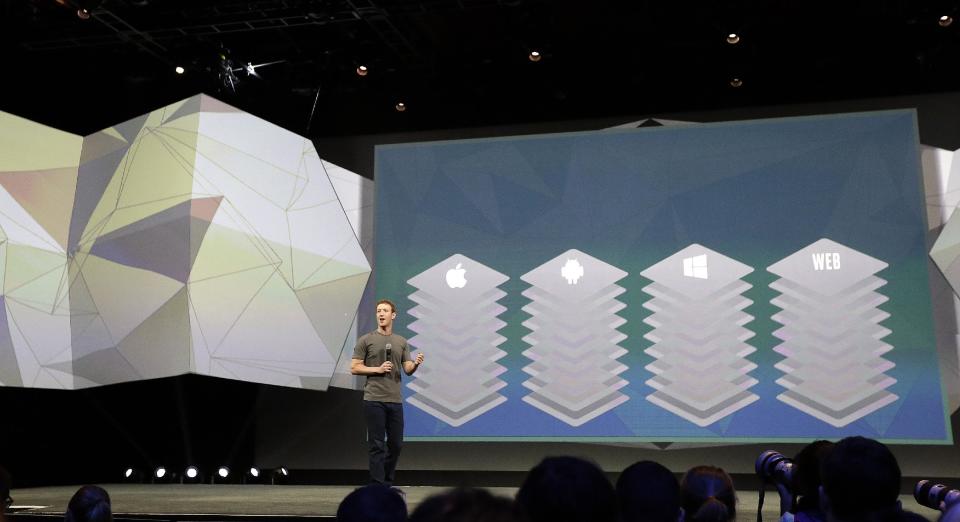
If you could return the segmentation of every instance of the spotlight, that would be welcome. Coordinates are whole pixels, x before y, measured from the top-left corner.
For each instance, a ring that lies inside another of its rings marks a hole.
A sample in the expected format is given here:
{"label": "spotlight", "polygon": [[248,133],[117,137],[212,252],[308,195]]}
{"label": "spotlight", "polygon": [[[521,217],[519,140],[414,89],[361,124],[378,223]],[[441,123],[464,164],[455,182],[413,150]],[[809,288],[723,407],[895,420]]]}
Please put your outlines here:
{"label": "spotlight", "polygon": [[202,477],[199,469],[195,466],[190,465],[184,471],[182,481],[184,483],[198,483],[202,482]]}
{"label": "spotlight", "polygon": [[131,467],[129,467],[124,470],[123,475],[123,481],[129,483],[138,483],[142,481],[143,477],[142,473],[138,470]]}
{"label": "spotlight", "polygon": [[244,478],[244,483],[259,483],[261,480],[261,471],[258,467],[252,466],[246,471]]}
{"label": "spotlight", "polygon": [[732,45],[736,44],[740,42],[740,36],[735,33],[731,33],[727,35],[726,40],[727,43]]}
{"label": "spotlight", "polygon": [[742,87],[743,83],[742,79],[738,78],[733,78],[729,81],[729,85],[734,88],[738,88]]}
{"label": "spotlight", "polygon": [[946,15],[941,15],[938,20],[938,24],[942,27],[946,27],[950,26],[953,22],[953,20],[952,16]]}
{"label": "spotlight", "polygon": [[274,469],[271,474],[271,485],[281,484],[285,484],[289,477],[290,473],[287,467],[281,466],[281,467]]}
{"label": "spotlight", "polygon": [[369,71],[368,70],[367,66],[363,65],[361,65],[356,68],[356,74],[362,77],[367,75]]}
{"label": "spotlight", "polygon": [[82,20],[88,20],[91,16],[89,11],[87,9],[81,8],[76,11],[76,15]]}
{"label": "spotlight", "polygon": [[169,483],[175,479],[175,473],[168,469],[163,466],[158,466],[153,473],[152,479],[154,483]]}
{"label": "spotlight", "polygon": [[407,110],[407,108],[404,102],[398,102],[395,106],[395,110],[398,112],[403,112]]}
{"label": "spotlight", "polygon": [[229,481],[231,472],[230,468],[227,466],[220,466],[216,471],[211,481],[213,483],[225,483]]}
{"label": "spotlight", "polygon": [[182,66],[176,66],[175,68],[175,72],[178,74],[184,74],[185,70]]}
{"label": "spotlight", "polygon": [[541,60],[542,56],[540,52],[536,50],[531,50],[528,55],[528,59],[532,62],[538,62]]}

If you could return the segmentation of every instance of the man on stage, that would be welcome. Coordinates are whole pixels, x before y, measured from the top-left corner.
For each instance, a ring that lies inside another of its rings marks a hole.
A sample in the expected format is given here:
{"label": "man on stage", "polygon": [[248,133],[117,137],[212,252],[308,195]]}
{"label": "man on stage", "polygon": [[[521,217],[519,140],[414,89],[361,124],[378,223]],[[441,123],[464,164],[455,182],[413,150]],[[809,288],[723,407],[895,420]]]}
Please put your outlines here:
{"label": "man on stage", "polygon": [[388,299],[378,301],[376,308],[378,329],[359,337],[351,362],[351,374],[367,376],[364,388],[364,409],[369,441],[369,466],[371,482],[389,486],[393,485],[396,467],[403,440],[403,415],[400,372],[394,369],[399,365],[408,376],[414,373],[424,360],[424,353],[418,353],[415,359],[411,359],[407,340],[391,331],[397,314],[395,305]]}

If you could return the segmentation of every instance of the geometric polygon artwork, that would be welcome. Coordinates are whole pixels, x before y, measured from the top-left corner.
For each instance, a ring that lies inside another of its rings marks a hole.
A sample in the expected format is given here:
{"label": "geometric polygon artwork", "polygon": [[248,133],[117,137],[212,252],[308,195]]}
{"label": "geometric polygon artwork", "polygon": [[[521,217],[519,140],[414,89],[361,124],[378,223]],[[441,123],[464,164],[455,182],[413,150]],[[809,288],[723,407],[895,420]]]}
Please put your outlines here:
{"label": "geometric polygon artwork", "polygon": [[[932,196],[928,196],[928,220],[932,223],[941,223],[943,227],[930,251],[930,256],[952,288],[955,294],[960,295],[960,243],[960,215],[955,211],[960,201],[960,162],[952,161],[956,153],[930,148],[923,157],[925,168],[931,163],[940,168],[927,168],[925,172],[925,181],[938,189]],[[939,176],[927,175],[926,171],[935,171]],[[941,217],[936,222],[933,217]]]}
{"label": "geometric polygon artwork", "polygon": [[617,282],[627,276],[626,272],[576,249],[570,249],[522,276],[521,280],[532,285],[521,294],[531,301],[521,309],[532,316],[521,324],[532,332],[522,339],[531,347],[522,353],[532,362],[522,370],[530,376],[522,385],[530,391],[522,401],[574,427],[580,426],[626,402],[630,397],[620,391],[629,382],[619,376],[628,368],[617,360],[628,352],[619,345],[628,337],[617,329],[627,321],[616,314],[627,306],[615,299],[625,291]]}
{"label": "geometric polygon artwork", "polygon": [[496,332],[507,324],[497,317],[508,309],[497,302],[508,294],[497,287],[508,281],[508,277],[466,256],[455,254],[407,281],[417,290],[408,297],[417,304],[408,313],[415,319],[408,328],[416,334],[409,342],[431,354],[431,364],[420,369],[407,387],[415,393],[407,398],[407,402],[451,426],[460,426],[500,405],[507,400],[499,391],[508,385],[499,377],[507,369],[496,362],[508,354],[497,347],[507,339]]}
{"label": "geometric polygon artwork", "polygon": [[644,336],[654,344],[644,352],[656,359],[645,368],[655,375],[645,383],[656,390],[646,397],[648,401],[701,427],[708,426],[756,401],[759,397],[748,390],[759,382],[748,374],[758,366],[745,357],[757,350],[745,342],[755,334],[743,326],[754,319],[743,310],[753,302],[742,294],[752,286],[741,279],[754,270],[750,267],[698,244],[693,244],[645,270],[640,275],[654,281],[642,290],[653,298],[642,305],[653,313],[643,321],[654,328]]}
{"label": "geometric polygon artwork", "polygon": [[960,162],[953,162],[956,152],[935,147],[922,145],[920,149],[922,173],[924,183],[928,226],[929,230],[938,230],[947,223],[960,201]]}
{"label": "geometric polygon artwork", "polygon": [[925,145],[921,147],[921,160],[926,200],[928,228],[928,244],[933,244],[929,254],[938,270],[931,272],[931,285],[939,361],[945,377],[944,385],[949,399],[949,411],[954,412],[960,408],[960,376],[957,363],[960,358],[960,296],[960,250],[960,215],[954,215],[960,200],[960,162],[954,160],[958,152]]}
{"label": "geometric polygon artwork", "polygon": [[0,325],[0,384],[26,387],[77,388],[190,373],[285,386],[326,389],[371,270],[311,141],[207,96],[198,95],[82,138],[0,112],[0,255],[3,259]]}
{"label": "geometric polygon artwork", "polygon": [[891,315],[877,308],[889,299],[877,291],[887,284],[885,280],[873,275],[887,267],[886,263],[828,239],[821,239],[767,268],[779,278],[769,285],[780,294],[770,302],[781,309],[772,319],[783,326],[772,334],[782,342],[773,349],[786,358],[774,366],[785,374],[775,382],[787,390],[776,397],[781,401],[835,427],[843,427],[895,401],[898,397],[886,390],[897,381],[885,373],[894,367],[894,363],[881,356],[894,348],[881,340],[892,332],[879,324]]}
{"label": "geometric polygon artwork", "polygon": [[[324,160],[323,165],[363,251],[372,268],[373,266],[373,195],[374,185],[372,180],[361,176],[347,169]],[[363,389],[364,379],[360,376],[355,376],[350,373],[350,363],[359,332],[366,332],[375,328],[374,315],[376,300],[373,287],[373,277],[368,282],[361,298],[359,308],[339,356],[335,372],[329,386],[358,390]]]}

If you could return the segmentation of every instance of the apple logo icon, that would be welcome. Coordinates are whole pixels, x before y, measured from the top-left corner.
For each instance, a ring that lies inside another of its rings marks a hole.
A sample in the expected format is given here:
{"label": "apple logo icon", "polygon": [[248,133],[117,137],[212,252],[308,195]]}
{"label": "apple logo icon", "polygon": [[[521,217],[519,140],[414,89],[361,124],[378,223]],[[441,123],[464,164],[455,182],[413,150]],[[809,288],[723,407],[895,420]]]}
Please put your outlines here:
{"label": "apple logo icon", "polygon": [[446,273],[446,283],[451,288],[463,288],[467,283],[465,276],[466,269],[462,268],[462,263],[458,263],[455,268],[451,268]]}

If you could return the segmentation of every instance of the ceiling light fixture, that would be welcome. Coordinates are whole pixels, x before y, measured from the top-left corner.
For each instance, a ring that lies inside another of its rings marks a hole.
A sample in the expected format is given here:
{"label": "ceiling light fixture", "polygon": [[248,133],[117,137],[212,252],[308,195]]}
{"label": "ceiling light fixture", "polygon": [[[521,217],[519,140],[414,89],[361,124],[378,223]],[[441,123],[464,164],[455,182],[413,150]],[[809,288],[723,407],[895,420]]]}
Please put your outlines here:
{"label": "ceiling light fixture", "polygon": [[176,66],[175,68],[175,72],[178,74],[184,74],[185,70],[182,66]]}
{"label": "ceiling light fixture", "polygon": [[953,17],[949,15],[943,15],[939,17],[938,24],[942,27],[946,27],[950,26],[953,22]]}
{"label": "ceiling light fixture", "polygon": [[357,75],[362,77],[367,75],[369,71],[368,70],[367,66],[363,65],[359,65],[356,69],[356,73]]}
{"label": "ceiling light fixture", "polygon": [[740,42],[740,36],[736,33],[729,33],[726,38],[726,42],[729,44],[734,45]]}
{"label": "ceiling light fixture", "polygon": [[398,102],[395,106],[395,110],[398,112],[405,112],[407,108],[404,102]]}
{"label": "ceiling light fixture", "polygon": [[542,58],[542,56],[540,52],[536,50],[531,50],[528,55],[528,59],[532,62],[539,62]]}
{"label": "ceiling light fixture", "polygon": [[733,78],[729,81],[729,85],[734,88],[739,88],[743,85],[743,81],[739,78]]}

